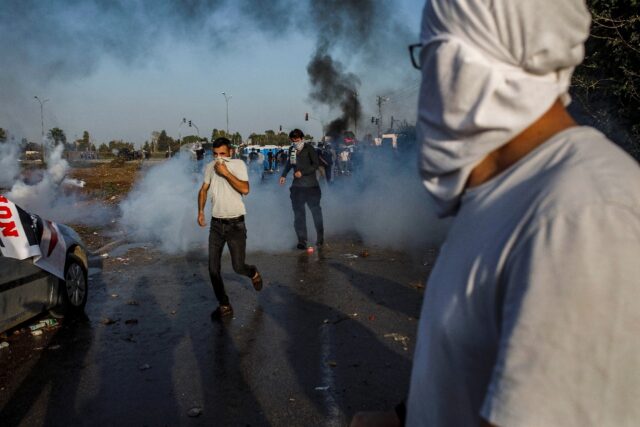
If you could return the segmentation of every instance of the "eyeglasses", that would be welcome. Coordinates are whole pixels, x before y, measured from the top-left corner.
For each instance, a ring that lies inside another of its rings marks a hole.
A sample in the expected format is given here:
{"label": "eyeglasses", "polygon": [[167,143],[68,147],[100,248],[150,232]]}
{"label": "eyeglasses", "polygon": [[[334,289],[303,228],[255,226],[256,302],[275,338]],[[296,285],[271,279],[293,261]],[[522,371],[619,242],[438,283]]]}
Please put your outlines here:
{"label": "eyeglasses", "polygon": [[422,43],[418,43],[416,44],[412,44],[408,46],[409,51],[411,60],[413,67],[419,70],[420,70],[422,66],[421,59],[421,52],[423,45]]}

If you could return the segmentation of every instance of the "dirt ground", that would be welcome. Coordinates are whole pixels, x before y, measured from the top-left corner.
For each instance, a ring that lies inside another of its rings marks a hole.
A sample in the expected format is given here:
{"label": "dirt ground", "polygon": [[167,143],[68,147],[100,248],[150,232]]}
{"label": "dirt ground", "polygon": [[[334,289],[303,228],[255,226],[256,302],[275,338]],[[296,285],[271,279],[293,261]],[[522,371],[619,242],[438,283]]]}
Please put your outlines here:
{"label": "dirt ground", "polygon": [[[142,167],[142,162],[138,161],[125,162],[115,160],[108,163],[84,163],[72,164],[67,177],[85,181],[85,186],[79,190],[91,200],[114,206],[125,198],[134,185]],[[102,234],[100,227],[89,226],[81,224],[69,224],[79,233],[90,250],[95,250],[109,243],[111,238]]]}

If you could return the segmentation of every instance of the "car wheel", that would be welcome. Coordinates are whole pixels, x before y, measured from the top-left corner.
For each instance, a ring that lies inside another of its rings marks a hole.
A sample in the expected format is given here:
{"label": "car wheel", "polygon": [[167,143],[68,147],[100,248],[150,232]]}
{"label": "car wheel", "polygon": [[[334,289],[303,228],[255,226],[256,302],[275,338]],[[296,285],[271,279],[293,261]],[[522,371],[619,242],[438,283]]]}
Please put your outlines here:
{"label": "car wheel", "polygon": [[78,315],[83,313],[87,301],[88,289],[87,272],[79,258],[72,254],[68,254],[65,270],[65,280],[60,280],[59,285],[58,306],[52,311],[54,315]]}

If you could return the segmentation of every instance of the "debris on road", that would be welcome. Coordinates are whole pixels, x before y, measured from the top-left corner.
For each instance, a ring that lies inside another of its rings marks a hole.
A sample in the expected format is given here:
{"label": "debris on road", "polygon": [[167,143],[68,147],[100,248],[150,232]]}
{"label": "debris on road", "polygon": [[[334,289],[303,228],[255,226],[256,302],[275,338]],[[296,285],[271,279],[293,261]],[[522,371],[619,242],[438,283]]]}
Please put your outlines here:
{"label": "debris on road", "polygon": [[349,253],[345,254],[343,254],[342,257],[349,259],[354,259],[358,258],[358,255]]}
{"label": "debris on road", "polygon": [[374,321],[376,320],[376,316],[372,314],[373,315],[369,315],[368,319],[370,320],[368,321]]}
{"label": "debris on road", "polygon": [[362,257],[366,257],[365,258],[369,256],[369,251],[366,249],[365,249],[361,252],[360,256]]}
{"label": "debris on road", "polygon": [[54,327],[58,326],[58,321],[55,319],[46,319],[34,324],[29,326],[30,331],[33,332],[42,329],[46,327]]}
{"label": "debris on road", "polygon": [[316,389],[314,390],[319,391],[327,391],[329,388],[329,386],[319,386],[314,388]]}
{"label": "debris on road", "polygon": [[110,295],[112,296],[110,297],[114,298],[118,298],[119,296],[119,295],[115,293]]}
{"label": "debris on road", "polygon": [[39,336],[43,335],[43,331],[40,329],[36,330],[34,330],[31,332],[32,336]]}
{"label": "debris on road", "polygon": [[420,290],[425,289],[425,285],[423,283],[419,282],[414,282],[409,285],[413,288]]}
{"label": "debris on road", "polygon": [[107,325],[111,325],[117,322],[120,319],[115,320],[110,318],[103,318],[101,321],[102,324]]}
{"label": "debris on road", "polygon": [[337,366],[337,362],[333,360],[331,360],[327,362],[327,365],[333,368]]}
{"label": "debris on road", "polygon": [[139,366],[139,370],[143,371],[146,370],[150,369],[152,367],[148,364],[143,364]]}
{"label": "debris on road", "polygon": [[202,412],[202,408],[198,407],[194,407],[190,409],[187,414],[190,417],[196,417],[200,416]]}
{"label": "debris on road", "polygon": [[102,258],[107,258],[109,257],[109,253],[106,253],[106,252],[100,255]]}
{"label": "debris on road", "polygon": [[0,349],[6,348],[9,347],[9,343],[5,341],[1,342],[0,343]]}
{"label": "debris on road", "polygon": [[395,333],[390,333],[383,336],[386,338],[393,338],[395,342],[400,342],[403,347],[403,349],[407,352],[408,348],[409,337]]}
{"label": "debris on road", "polygon": [[135,300],[130,300],[125,303],[128,305],[137,306],[140,304]]}
{"label": "debris on road", "polygon": [[47,348],[49,350],[57,350],[61,348],[61,345],[52,345]]}

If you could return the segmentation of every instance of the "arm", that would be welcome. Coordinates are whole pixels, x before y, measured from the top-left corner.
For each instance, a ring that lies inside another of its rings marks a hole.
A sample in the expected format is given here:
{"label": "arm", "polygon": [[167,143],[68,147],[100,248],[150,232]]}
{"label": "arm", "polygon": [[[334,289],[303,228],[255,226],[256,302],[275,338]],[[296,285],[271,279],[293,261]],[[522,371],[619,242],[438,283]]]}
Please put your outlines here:
{"label": "arm", "polygon": [[286,181],[286,177],[289,172],[292,168],[292,166],[290,162],[290,155],[289,155],[279,181],[280,184],[284,184]]}
{"label": "arm", "polygon": [[203,227],[207,226],[204,215],[204,210],[206,203],[206,199],[208,190],[210,185],[207,183],[203,183],[199,191],[198,196],[198,214],[197,221],[200,226]]}
{"label": "arm", "polygon": [[216,162],[214,169],[220,176],[224,177],[235,190],[243,195],[247,195],[250,191],[249,182],[241,180],[231,173],[224,162]]}

